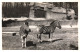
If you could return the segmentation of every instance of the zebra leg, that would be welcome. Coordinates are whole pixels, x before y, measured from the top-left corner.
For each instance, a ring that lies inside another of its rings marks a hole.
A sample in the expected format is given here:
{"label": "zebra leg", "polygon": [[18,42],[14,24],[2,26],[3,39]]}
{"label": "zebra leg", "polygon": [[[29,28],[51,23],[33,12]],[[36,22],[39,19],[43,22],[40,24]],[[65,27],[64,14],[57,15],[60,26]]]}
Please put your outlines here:
{"label": "zebra leg", "polygon": [[38,37],[39,38],[38,42],[42,42],[41,38],[41,34],[39,34]]}
{"label": "zebra leg", "polygon": [[22,48],[25,48],[26,47],[26,43],[27,35],[23,35],[21,36]]}
{"label": "zebra leg", "polygon": [[41,39],[41,33],[40,35],[40,41]]}
{"label": "zebra leg", "polygon": [[50,38],[50,32],[49,34],[49,40]]}
{"label": "zebra leg", "polygon": [[23,46],[24,44],[22,39],[22,41],[22,47],[25,47]]}
{"label": "zebra leg", "polygon": [[51,37],[49,32],[49,41],[51,41]]}
{"label": "zebra leg", "polygon": [[24,39],[22,35],[21,37],[22,49],[24,46]]}
{"label": "zebra leg", "polygon": [[40,40],[40,36],[41,35],[37,34],[38,43]]}
{"label": "zebra leg", "polygon": [[26,46],[26,37],[25,39],[25,48]]}
{"label": "zebra leg", "polygon": [[43,34],[40,34],[40,42],[42,42],[42,41],[41,38],[42,40],[41,35]]}
{"label": "zebra leg", "polygon": [[37,35],[38,40],[39,38],[38,33]]}
{"label": "zebra leg", "polygon": [[27,36],[29,35],[26,35],[25,38],[25,48],[26,46]]}
{"label": "zebra leg", "polygon": [[53,33],[51,33],[51,39],[53,39]]}

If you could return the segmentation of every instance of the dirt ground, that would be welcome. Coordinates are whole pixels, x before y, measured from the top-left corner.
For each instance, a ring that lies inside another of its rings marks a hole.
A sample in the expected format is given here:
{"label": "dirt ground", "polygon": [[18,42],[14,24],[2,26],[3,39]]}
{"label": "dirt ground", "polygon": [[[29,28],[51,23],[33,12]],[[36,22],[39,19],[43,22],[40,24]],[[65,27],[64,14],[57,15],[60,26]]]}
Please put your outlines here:
{"label": "dirt ground", "polygon": [[[60,29],[56,29],[52,36],[51,35],[52,41],[51,42],[46,40],[50,39],[49,38],[48,35],[42,35],[42,39],[43,41],[42,42],[38,42],[38,41],[37,37],[35,33],[34,34],[32,33],[29,34],[27,38],[27,42],[25,43],[27,43],[27,47],[26,48],[22,48],[21,46],[21,42],[20,37],[19,35],[13,36],[11,35],[13,34],[8,33],[10,34],[6,33],[3,33],[2,36],[2,49],[5,50],[78,50],[78,28],[64,28]],[[13,31],[15,30],[14,28]],[[7,31],[8,31],[8,30],[7,29]]]}

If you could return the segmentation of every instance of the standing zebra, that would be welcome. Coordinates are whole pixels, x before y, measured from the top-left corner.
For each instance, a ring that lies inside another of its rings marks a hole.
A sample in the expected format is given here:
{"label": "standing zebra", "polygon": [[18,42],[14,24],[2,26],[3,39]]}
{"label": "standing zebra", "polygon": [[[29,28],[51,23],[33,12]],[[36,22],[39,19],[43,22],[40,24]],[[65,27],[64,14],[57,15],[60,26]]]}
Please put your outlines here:
{"label": "standing zebra", "polygon": [[22,46],[23,48],[26,47],[26,39],[30,31],[31,32],[30,28],[29,30],[29,26],[28,22],[25,22],[24,25],[21,26],[20,29],[19,33],[21,37]]}
{"label": "standing zebra", "polygon": [[51,25],[49,26],[42,26],[39,30],[39,34],[37,34],[37,36],[40,40],[41,42],[41,35],[44,34],[49,34],[49,40],[51,38],[50,35],[51,33],[52,35],[57,26],[60,30],[61,28],[60,21],[56,20],[55,20],[49,24]]}

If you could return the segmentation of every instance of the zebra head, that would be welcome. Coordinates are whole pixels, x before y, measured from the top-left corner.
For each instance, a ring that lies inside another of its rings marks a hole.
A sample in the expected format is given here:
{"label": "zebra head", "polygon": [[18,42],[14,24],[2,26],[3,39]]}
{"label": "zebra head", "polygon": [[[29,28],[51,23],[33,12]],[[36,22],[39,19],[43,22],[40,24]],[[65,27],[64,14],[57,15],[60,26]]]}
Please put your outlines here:
{"label": "zebra head", "polygon": [[60,30],[61,28],[61,26],[60,21],[55,21],[56,28],[57,26]]}
{"label": "zebra head", "polygon": [[61,26],[60,21],[56,20],[54,21],[50,24],[50,25],[54,27],[59,27],[57,28],[61,29]]}

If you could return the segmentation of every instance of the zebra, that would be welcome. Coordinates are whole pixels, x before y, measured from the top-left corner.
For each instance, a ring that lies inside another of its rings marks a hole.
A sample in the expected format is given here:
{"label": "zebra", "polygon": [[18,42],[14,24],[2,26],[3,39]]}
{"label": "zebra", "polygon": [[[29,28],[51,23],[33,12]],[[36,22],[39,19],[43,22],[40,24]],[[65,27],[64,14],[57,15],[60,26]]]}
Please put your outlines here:
{"label": "zebra", "polygon": [[[38,25],[39,30],[37,36],[37,37],[41,42],[41,34],[49,34],[49,38],[50,38],[50,34],[54,32],[54,31],[57,26],[60,30],[61,28],[60,21],[56,20],[52,21],[54,22],[51,22],[49,26],[42,25]],[[20,29],[19,33],[21,37],[22,47],[25,48],[26,46],[26,40],[29,33],[29,32],[33,32],[32,31],[29,27],[29,25],[27,21],[26,20],[25,24],[20,27]]]}
{"label": "zebra", "polygon": [[20,29],[19,33],[21,38],[22,46],[24,49],[26,46],[26,40],[29,33],[30,31],[31,33],[31,28],[30,30],[28,22],[25,22],[24,25],[21,26]]}
{"label": "zebra", "polygon": [[37,38],[40,39],[38,40],[42,42],[41,37],[42,34],[49,34],[49,39],[51,40],[50,34],[53,34],[57,26],[60,30],[61,28],[60,21],[56,20],[55,20],[51,22],[49,26],[44,26],[44,25],[39,29],[39,33],[37,34]]}

